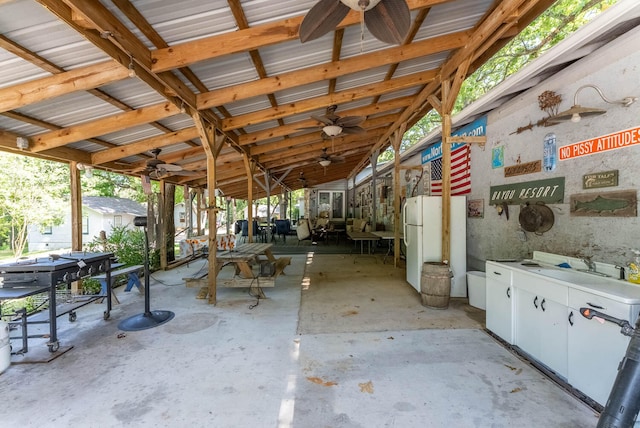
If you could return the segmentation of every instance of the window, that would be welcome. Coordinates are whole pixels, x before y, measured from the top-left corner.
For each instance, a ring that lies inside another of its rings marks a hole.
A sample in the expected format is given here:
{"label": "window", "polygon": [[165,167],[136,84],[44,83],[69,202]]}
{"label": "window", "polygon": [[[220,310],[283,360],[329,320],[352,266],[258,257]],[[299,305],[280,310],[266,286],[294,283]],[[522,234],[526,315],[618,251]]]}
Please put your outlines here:
{"label": "window", "polygon": [[84,235],[88,235],[89,233],[89,217],[87,216],[83,216],[82,219],[82,234]]}
{"label": "window", "polygon": [[121,226],[122,226],[122,216],[118,215],[114,216],[114,226],[118,227]]}
{"label": "window", "polygon": [[332,219],[344,219],[344,192],[332,192]]}
{"label": "window", "polygon": [[318,217],[339,221],[344,219],[344,191],[318,191]]}
{"label": "window", "polygon": [[52,225],[44,225],[46,226],[42,226],[42,229],[41,234],[46,235],[50,235],[53,233],[52,229]]}

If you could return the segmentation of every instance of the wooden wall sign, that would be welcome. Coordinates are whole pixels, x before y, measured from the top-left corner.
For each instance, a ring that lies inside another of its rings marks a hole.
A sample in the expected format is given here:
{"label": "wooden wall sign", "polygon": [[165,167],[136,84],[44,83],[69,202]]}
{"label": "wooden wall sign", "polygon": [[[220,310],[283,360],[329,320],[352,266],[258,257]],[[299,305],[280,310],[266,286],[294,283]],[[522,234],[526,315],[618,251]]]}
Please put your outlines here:
{"label": "wooden wall sign", "polygon": [[506,166],[504,169],[504,176],[509,177],[528,174],[539,172],[541,172],[542,168],[542,164],[541,160],[537,160],[532,162],[524,163],[511,166]]}
{"label": "wooden wall sign", "polygon": [[562,203],[564,198],[565,180],[564,176],[542,180],[519,183],[515,183],[490,187],[490,193],[489,204],[493,205],[505,203],[513,205],[519,205],[527,202],[532,203],[543,202],[547,204],[556,203]]}
{"label": "wooden wall sign", "polygon": [[637,217],[637,190],[630,190],[628,191],[598,192],[583,194],[570,195],[570,215],[575,216],[608,217]]}
{"label": "wooden wall sign", "polygon": [[618,186],[618,182],[619,170],[612,170],[610,171],[600,172],[591,174],[587,174],[583,176],[583,189],[588,189],[609,187],[613,187]]}

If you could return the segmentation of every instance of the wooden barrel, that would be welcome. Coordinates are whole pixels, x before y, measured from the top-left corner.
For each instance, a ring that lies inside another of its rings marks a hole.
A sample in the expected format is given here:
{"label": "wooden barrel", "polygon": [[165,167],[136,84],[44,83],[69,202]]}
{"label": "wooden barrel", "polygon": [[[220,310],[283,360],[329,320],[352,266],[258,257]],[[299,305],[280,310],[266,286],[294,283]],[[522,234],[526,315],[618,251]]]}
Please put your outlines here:
{"label": "wooden barrel", "polygon": [[452,273],[449,267],[449,265],[437,262],[425,262],[423,265],[421,279],[421,294],[423,306],[436,309],[447,309],[449,305]]}

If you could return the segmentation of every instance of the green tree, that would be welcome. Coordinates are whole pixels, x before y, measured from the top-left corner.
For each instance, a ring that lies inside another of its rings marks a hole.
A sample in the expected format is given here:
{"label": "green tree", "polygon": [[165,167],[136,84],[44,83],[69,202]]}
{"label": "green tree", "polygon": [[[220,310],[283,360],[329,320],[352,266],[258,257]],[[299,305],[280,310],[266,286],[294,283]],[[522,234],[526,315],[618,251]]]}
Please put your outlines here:
{"label": "green tree", "polygon": [[542,14],[484,64],[465,80],[458,95],[454,109],[454,113],[459,112],[472,102],[479,98],[510,76],[537,58],[588,22],[600,13],[619,0],[559,0]]}
{"label": "green tree", "polygon": [[[459,112],[513,74],[554,46],[619,0],[559,0],[542,14],[484,64],[468,77],[462,85],[453,110],[454,114]],[[401,152],[415,145],[436,128],[440,126],[441,118],[433,109],[404,133],[401,148]],[[379,162],[389,161],[393,159],[393,150],[388,149],[380,155]]]}
{"label": "green tree", "polygon": [[1,219],[8,234],[9,243],[14,255],[18,257],[22,255],[27,242],[28,227],[34,225],[42,227],[58,225],[62,223],[65,211],[68,207],[69,183],[69,170],[67,165],[43,160],[36,158],[8,153],[0,153],[0,182],[0,211],[2,215]]}
{"label": "green tree", "polygon": [[[82,181],[83,196],[95,196],[118,197],[131,199],[143,203],[147,201],[147,197],[143,190],[140,178],[94,169],[91,178],[83,176]],[[158,182],[152,182],[152,188],[154,192],[158,193]]]}

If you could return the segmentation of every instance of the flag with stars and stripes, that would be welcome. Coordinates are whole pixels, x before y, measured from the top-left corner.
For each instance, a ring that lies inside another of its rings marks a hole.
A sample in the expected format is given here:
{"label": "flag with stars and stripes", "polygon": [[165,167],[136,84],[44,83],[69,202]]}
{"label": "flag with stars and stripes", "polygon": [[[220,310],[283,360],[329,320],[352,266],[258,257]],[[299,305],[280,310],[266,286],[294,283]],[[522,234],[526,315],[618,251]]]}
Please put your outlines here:
{"label": "flag with stars and stripes", "polygon": [[[451,153],[451,195],[460,195],[470,193],[471,188],[470,173],[470,152],[468,144],[464,144]],[[442,195],[442,177],[443,173],[442,166],[442,156],[430,162],[430,195]]]}

